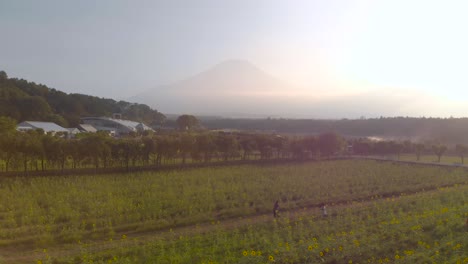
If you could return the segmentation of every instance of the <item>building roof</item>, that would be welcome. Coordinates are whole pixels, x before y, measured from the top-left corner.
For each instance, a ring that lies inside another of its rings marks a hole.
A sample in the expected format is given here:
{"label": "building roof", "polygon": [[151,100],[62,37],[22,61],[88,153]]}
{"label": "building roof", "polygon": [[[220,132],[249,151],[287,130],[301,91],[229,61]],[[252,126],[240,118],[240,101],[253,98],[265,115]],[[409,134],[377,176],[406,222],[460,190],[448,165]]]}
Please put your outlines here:
{"label": "building roof", "polygon": [[75,134],[81,132],[78,128],[66,128],[69,132]]}
{"label": "building roof", "polygon": [[60,126],[56,124],[51,122],[31,121],[25,121],[18,124],[18,129],[41,129],[45,131],[43,132],[69,132],[67,129]]}
{"label": "building roof", "polygon": [[133,131],[144,130],[151,130],[153,129],[144,124],[140,122],[130,121],[131,120],[117,119],[105,117],[86,117],[84,118],[80,118],[83,120],[94,120],[98,119],[102,120],[106,120],[117,123],[128,128]]}
{"label": "building roof", "polygon": [[79,124],[79,128],[80,128],[86,132],[93,132],[93,133],[97,132],[97,129],[93,126],[89,124]]}

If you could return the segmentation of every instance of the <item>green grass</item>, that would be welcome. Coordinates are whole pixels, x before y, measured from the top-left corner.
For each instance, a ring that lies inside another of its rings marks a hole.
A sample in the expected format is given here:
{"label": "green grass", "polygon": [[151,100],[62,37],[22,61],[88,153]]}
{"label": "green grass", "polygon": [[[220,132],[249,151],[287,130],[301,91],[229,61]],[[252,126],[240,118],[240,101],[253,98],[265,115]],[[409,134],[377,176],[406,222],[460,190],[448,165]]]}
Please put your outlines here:
{"label": "green grass", "polygon": [[434,193],[426,193],[395,199],[382,200],[375,202],[335,208],[330,217],[324,218],[316,214],[297,215],[291,219],[286,214],[278,220],[272,220],[263,224],[250,224],[244,227],[227,230],[220,228],[208,234],[192,236],[182,236],[171,239],[158,239],[142,245],[135,242],[133,246],[123,247],[97,254],[83,253],[81,260],[92,260],[96,263],[468,263],[468,242],[466,238],[467,228],[464,221],[468,214],[468,186],[446,188]]}
{"label": "green grass", "polygon": [[[463,169],[428,167],[416,165],[398,165],[385,162],[349,160],[261,166],[247,165],[197,169],[166,172],[150,172],[130,174],[56,177],[7,178],[0,180],[0,251],[15,248],[26,251],[68,245],[72,248],[95,241],[120,240],[123,234],[127,235],[225,219],[230,219],[266,213],[270,214],[274,201],[279,199],[282,210],[315,206],[323,202],[328,203],[332,207],[341,202],[355,200],[378,200],[383,196],[388,197],[434,189],[441,186],[468,183],[467,172]],[[186,252],[190,257],[196,254],[178,244],[172,249]],[[160,240],[161,248],[169,247],[175,242]],[[137,259],[139,254],[132,251],[131,256]],[[264,236],[264,242],[275,239]],[[205,241],[204,235],[194,239]],[[265,230],[271,230],[271,226],[266,226]],[[127,254],[117,252],[120,257]],[[427,206],[432,205],[426,200]]]}

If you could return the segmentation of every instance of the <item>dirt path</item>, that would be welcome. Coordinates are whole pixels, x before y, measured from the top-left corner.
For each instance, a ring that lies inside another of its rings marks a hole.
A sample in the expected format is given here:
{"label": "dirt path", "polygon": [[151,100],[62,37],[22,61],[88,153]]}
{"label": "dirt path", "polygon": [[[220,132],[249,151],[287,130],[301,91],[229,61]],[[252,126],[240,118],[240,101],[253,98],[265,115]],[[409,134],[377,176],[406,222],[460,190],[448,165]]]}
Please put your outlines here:
{"label": "dirt path", "polygon": [[[117,248],[136,246],[145,244],[157,239],[177,239],[181,236],[189,236],[197,234],[202,234],[218,230],[230,230],[253,224],[265,223],[274,221],[272,214],[258,214],[242,217],[238,217],[210,223],[203,223],[162,230],[139,232],[117,232],[118,237],[122,237],[125,233],[126,238],[111,241],[107,240],[102,240],[88,241],[82,244],[71,244],[59,245],[49,248],[44,253],[44,250],[23,250],[19,248],[12,247],[6,248],[0,248],[0,264],[7,263],[33,263],[40,259],[60,259],[71,258],[81,255],[84,251],[88,254],[96,253]],[[328,206],[330,211],[335,211],[352,206],[368,206],[377,201],[382,201],[388,198],[396,198],[424,193],[434,192],[438,192],[440,188],[451,188],[466,185],[465,183],[459,183],[431,188],[422,189],[403,194],[397,193],[387,193],[380,195],[377,199],[375,196],[369,197],[365,197],[355,200],[345,200],[336,202]],[[319,204],[311,204],[305,207],[281,211],[282,217],[288,217],[292,220],[305,215],[320,215]]]}

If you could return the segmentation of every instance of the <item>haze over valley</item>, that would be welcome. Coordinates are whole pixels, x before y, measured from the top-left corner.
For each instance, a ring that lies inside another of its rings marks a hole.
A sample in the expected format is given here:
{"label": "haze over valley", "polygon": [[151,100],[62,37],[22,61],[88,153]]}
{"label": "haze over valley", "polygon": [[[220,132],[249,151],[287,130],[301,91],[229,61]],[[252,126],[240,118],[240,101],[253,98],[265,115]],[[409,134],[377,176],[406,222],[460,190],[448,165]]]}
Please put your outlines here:
{"label": "haze over valley", "polygon": [[443,106],[435,98],[425,94],[410,90],[400,89],[371,89],[349,93],[333,91],[321,86],[311,87],[301,87],[275,77],[246,60],[226,60],[208,69],[186,79],[167,85],[162,85],[128,98],[129,101],[147,104],[165,113],[179,114],[186,113],[211,116],[257,118],[262,117],[305,118],[332,119],[389,116],[412,116],[437,115]]}

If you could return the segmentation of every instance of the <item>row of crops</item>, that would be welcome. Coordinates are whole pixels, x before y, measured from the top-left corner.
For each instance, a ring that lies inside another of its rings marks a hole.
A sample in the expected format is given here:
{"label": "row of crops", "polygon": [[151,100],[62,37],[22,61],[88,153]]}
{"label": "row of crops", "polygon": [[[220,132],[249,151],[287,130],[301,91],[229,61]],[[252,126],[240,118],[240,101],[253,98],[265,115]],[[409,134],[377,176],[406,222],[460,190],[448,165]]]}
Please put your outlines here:
{"label": "row of crops", "polygon": [[143,244],[137,241],[99,253],[93,253],[84,245],[80,259],[87,263],[412,263],[468,263],[468,241],[466,237],[468,230],[464,220],[468,217],[468,186],[444,188],[437,192],[425,193],[393,199],[389,198],[370,203],[358,203],[351,206],[341,206],[334,208],[334,215],[324,218],[318,211],[314,214],[306,213],[291,217],[288,213],[276,220],[271,220],[266,223],[248,223],[241,228],[225,229],[220,225],[215,231],[200,235],[174,237],[170,239],[159,239]]}
{"label": "row of crops", "polygon": [[[372,226],[371,218],[358,210],[346,211],[351,201],[364,201],[371,203],[394,197],[411,196],[444,186],[467,185],[468,179],[466,171],[461,168],[446,168],[396,164],[384,162],[357,160],[342,160],[262,166],[249,165],[162,172],[151,172],[117,175],[16,178],[1,179],[0,189],[0,257],[18,248],[24,253],[67,245],[71,248],[79,248],[97,241],[118,241],[133,234],[148,234],[182,226],[221,221],[265,214],[269,218],[274,201],[279,200],[283,217],[293,209],[306,208],[312,209],[323,203],[327,203],[332,213],[329,220],[317,219],[306,214],[301,219],[303,227],[316,232],[346,227],[339,219],[346,217],[360,218],[363,225]],[[268,225],[251,225],[249,247],[241,243],[232,249],[232,258],[250,259],[259,255],[252,256],[252,250],[266,252],[266,247],[255,248],[260,242],[271,243],[281,240],[282,234],[272,230],[287,230],[286,216]],[[183,259],[198,256],[196,252],[190,250],[194,237],[184,235],[182,241],[164,240],[151,242],[147,246],[162,247],[154,257],[162,258],[177,248],[186,255]],[[438,202],[432,199],[410,202],[410,206],[430,209],[439,202],[451,210],[452,198],[443,198]],[[155,254],[153,250],[135,248],[128,255],[136,259],[144,260]],[[456,189],[460,200],[457,216],[461,218],[461,209],[466,208],[466,189]],[[244,236],[244,231],[231,233],[215,233],[217,237],[232,241],[231,235]],[[208,249],[213,247],[207,242],[214,240],[208,235],[199,235],[197,239]],[[392,210],[392,215],[404,215],[414,209]],[[219,256],[211,260],[229,258],[214,251],[207,256]],[[282,241],[290,243],[302,241],[310,245],[305,236],[298,240]],[[380,217],[382,211],[375,210],[370,216]],[[127,255],[117,250],[111,257]],[[268,250],[275,260],[281,255]],[[318,229],[314,227],[317,221],[325,225]],[[195,262],[209,260],[199,256]],[[302,258],[290,258],[297,263]],[[82,251],[72,253],[80,257]],[[292,255],[303,256],[298,251]],[[335,210],[341,206],[345,206],[343,210]],[[54,255],[50,253],[49,257],[53,259]]]}

